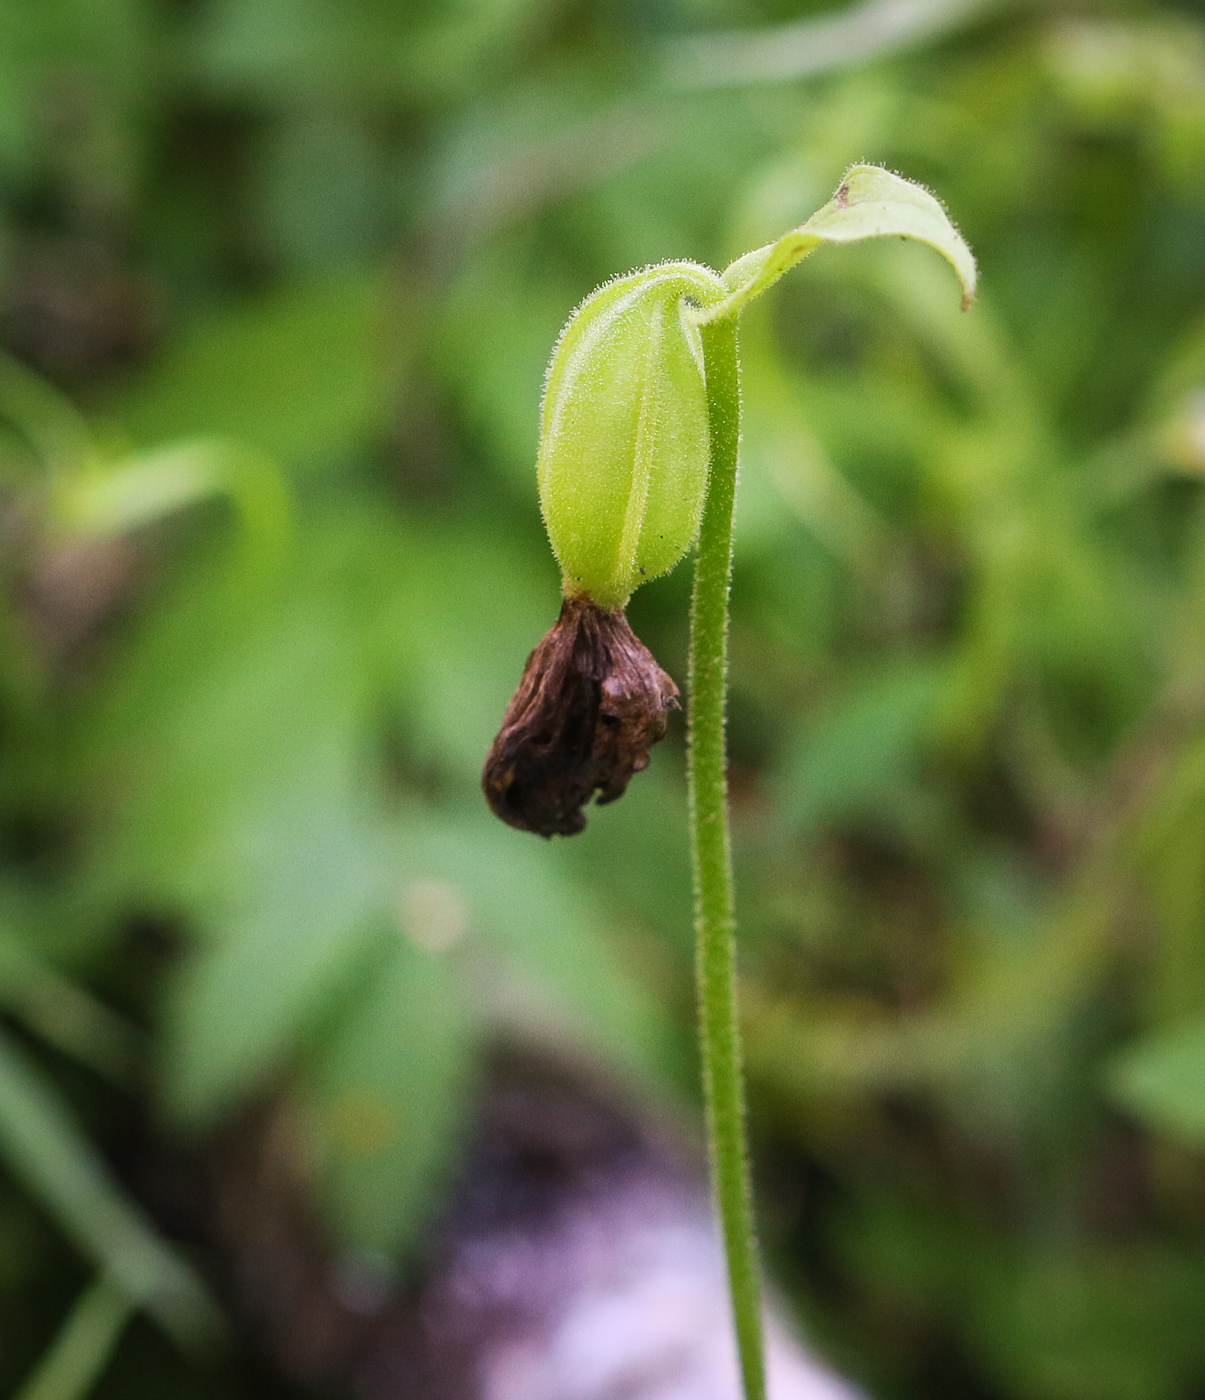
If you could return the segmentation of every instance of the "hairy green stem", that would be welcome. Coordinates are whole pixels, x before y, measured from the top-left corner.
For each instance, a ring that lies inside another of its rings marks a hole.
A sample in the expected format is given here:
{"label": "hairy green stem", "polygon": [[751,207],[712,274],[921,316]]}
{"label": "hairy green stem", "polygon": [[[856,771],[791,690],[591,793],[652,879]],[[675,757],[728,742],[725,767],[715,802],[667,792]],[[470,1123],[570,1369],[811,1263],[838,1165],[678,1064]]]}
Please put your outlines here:
{"label": "hairy green stem", "polygon": [[740,397],[736,321],[732,317],[703,328],[711,453],[709,484],[700,530],[692,605],[690,650],[689,769],[691,843],[696,905],[696,967],[701,1051],[713,1193],[722,1227],[745,1400],[764,1400],[765,1384],[759,1278],[745,1128],[744,1088],[736,994],[734,898],[727,798],[725,724],[727,673],[728,604],[732,562],[732,537],[740,426]]}

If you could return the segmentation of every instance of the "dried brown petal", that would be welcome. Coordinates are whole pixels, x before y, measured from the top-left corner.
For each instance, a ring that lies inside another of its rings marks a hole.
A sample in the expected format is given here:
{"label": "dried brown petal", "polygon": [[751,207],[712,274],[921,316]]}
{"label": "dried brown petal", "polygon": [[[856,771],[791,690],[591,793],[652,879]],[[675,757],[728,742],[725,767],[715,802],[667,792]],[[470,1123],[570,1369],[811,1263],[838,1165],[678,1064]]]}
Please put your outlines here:
{"label": "dried brown petal", "polygon": [[678,688],[632,631],[622,610],[604,611],[583,595],[565,600],[559,618],[531,654],[485,764],[482,785],[492,811],[509,825],[546,836],[575,834],[587,825],[583,809],[597,790],[600,804],[622,796],[632,775],[648,766],[650,748],[665,736],[669,709],[677,704]]}

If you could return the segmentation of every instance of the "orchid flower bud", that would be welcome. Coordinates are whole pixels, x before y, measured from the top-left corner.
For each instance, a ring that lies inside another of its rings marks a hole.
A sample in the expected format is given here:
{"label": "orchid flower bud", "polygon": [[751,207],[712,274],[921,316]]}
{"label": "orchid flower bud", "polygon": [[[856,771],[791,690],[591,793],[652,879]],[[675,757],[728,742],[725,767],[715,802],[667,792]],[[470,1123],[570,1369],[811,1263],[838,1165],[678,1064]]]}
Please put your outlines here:
{"label": "orchid flower bud", "polygon": [[556,345],[546,380],[537,471],[542,513],[562,572],[564,603],[558,620],[532,653],[483,769],[483,787],[491,809],[508,824],[546,836],[577,833],[587,824],[583,809],[596,793],[600,803],[616,800],[663,736],[679,689],[630,630],[622,609],[638,583],[667,572],[686,554],[697,533],[707,492],[711,444],[702,327],[733,317],[817,246],[899,235],[928,243],[950,262],[962,283],[965,308],[975,292],[976,266],[971,252],[932,194],[885,170],[861,165],[850,168],[832,200],[798,228],[734,261],[721,275],[691,262],[657,265],[607,283],[579,305]]}
{"label": "orchid flower bud", "polygon": [[553,355],[546,381],[537,472],[542,512],[561,569],[565,597],[587,596],[604,611],[622,607],[639,583],[667,572],[686,554],[697,532],[707,485],[709,450],[708,415],[701,336],[692,314],[699,306],[721,301],[729,291],[715,272],[683,261],[652,267],[604,285],[581,304],[563,331]]}

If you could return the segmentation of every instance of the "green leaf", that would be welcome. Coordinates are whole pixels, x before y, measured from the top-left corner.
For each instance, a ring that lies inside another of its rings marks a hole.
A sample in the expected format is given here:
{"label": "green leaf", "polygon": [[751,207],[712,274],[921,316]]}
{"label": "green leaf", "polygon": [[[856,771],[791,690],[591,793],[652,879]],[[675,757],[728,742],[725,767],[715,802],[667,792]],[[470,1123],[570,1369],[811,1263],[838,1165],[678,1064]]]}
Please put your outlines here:
{"label": "green leaf", "polygon": [[196,323],[126,397],[113,405],[113,413],[142,446],[151,447],[185,436],[223,436],[246,443],[291,466],[343,452],[380,424],[384,416],[384,366],[376,331],[382,294],[377,276],[350,276],[289,287],[270,296],[244,301]]}
{"label": "green leaf", "polygon": [[223,920],[218,936],[196,955],[180,979],[167,1028],[165,1085],[171,1110],[185,1123],[203,1123],[230,1106],[294,1048],[299,1033],[319,1015],[329,997],[348,978],[378,938],[372,922],[381,900],[379,874],[369,858],[371,831],[315,784],[314,794],[290,787],[280,793],[281,808],[261,834],[270,842],[279,842],[278,850],[258,855],[249,874],[244,904]]}
{"label": "green leaf", "polygon": [[291,507],[287,486],[273,460],[223,439],[199,439],[176,443],[111,462],[88,461],[75,470],[59,473],[54,483],[51,518],[57,530],[76,540],[131,531],[217,496],[228,496],[239,510],[243,524],[276,554],[288,527]]}
{"label": "green leaf", "polygon": [[[456,773],[463,791],[477,793],[482,762],[517,681],[524,658],[553,620],[559,602],[555,564],[541,540],[536,569],[505,531],[461,524],[455,530],[430,527],[405,544],[406,568],[398,567],[399,548],[393,547],[389,570],[390,586],[377,591],[367,612],[377,630],[387,682],[405,718],[406,735],[413,749]],[[489,587],[476,586],[475,580],[489,580]]]}
{"label": "green leaf", "polygon": [[139,1066],[139,1040],[134,1027],[26,946],[26,941],[6,928],[0,928],[0,1007],[61,1052],[116,1082],[129,1082]]}
{"label": "green leaf", "polygon": [[351,542],[333,520],[302,533],[282,587],[250,599],[219,569],[202,569],[183,580],[139,634],[85,738],[87,764],[112,802],[92,853],[94,887],[120,909],[130,900],[184,915],[201,945],[181,973],[167,1018],[164,1080],[170,1106],[181,1119],[198,1123],[227,1106],[294,1049],[297,1036],[366,954],[385,895],[368,751],[371,694],[360,559],[344,552]]}
{"label": "green leaf", "polygon": [[701,325],[736,314],[815,248],[827,243],[842,244],[877,237],[897,236],[913,238],[932,246],[948,260],[962,283],[964,308],[971,304],[978,276],[973,255],[936,198],[921,187],[877,167],[858,164],[850,169],[832,200],[799,227],[772,243],[745,255],[727,267],[722,278],[731,291],[727,298],[696,313],[695,318]]}
{"label": "green leaf", "polygon": [[582,888],[569,877],[556,845],[534,843],[496,822],[482,806],[471,818],[442,821],[430,813],[402,828],[397,859],[405,890],[418,882],[438,881],[464,902],[469,927],[479,935],[469,949],[482,959],[486,1017],[529,1036],[534,1030],[577,1050],[599,1055],[643,1085],[664,1081],[670,1060],[667,1027],[653,998],[623,966]]}
{"label": "green leaf", "polygon": [[[966,25],[999,0],[912,0],[904,5],[895,0],[856,0],[852,3],[779,25],[698,34],[671,40],[667,50],[667,78],[677,88],[711,88],[750,84],[796,82],[827,71],[860,67],[883,55],[922,44]],[[875,75],[883,82],[882,68]]]}
{"label": "green leaf", "polygon": [[457,1138],[474,1053],[473,1016],[456,968],[441,954],[396,938],[383,968],[374,971],[371,988],[359,997],[325,1046],[312,1078],[310,1117],[322,1165],[322,1188],[329,1219],[342,1239],[354,1246],[390,1254],[406,1244],[434,1204],[435,1192]]}
{"label": "green leaf", "polygon": [[133,1312],[130,1300],[123,1291],[103,1275],[86,1289],[63,1324],[57,1336],[13,1400],[80,1400],[90,1393],[106,1366]]}
{"label": "green leaf", "polygon": [[139,1210],[122,1192],[53,1086],[7,1038],[0,1035],[0,1153],[8,1167],[47,1208],[65,1234],[139,1305],[145,1307],[175,1336],[192,1345],[212,1337],[221,1326],[216,1310],[192,1270],[156,1235]]}
{"label": "green leaf", "polygon": [[1198,1147],[1205,1147],[1205,1018],[1196,1018],[1139,1040],[1116,1058],[1109,1071],[1108,1084],[1115,1098],[1158,1130]]}
{"label": "green leaf", "polygon": [[961,1298],[963,1310],[968,1312],[968,1338],[999,1393],[1045,1400],[1174,1400],[1191,1393],[1205,1355],[1199,1319],[1205,1300],[1205,1277],[1195,1254],[1140,1240],[1132,1244],[1090,1248],[1070,1241],[1008,1261]]}
{"label": "green leaf", "polygon": [[918,792],[923,760],[941,690],[942,672],[933,664],[906,663],[880,667],[870,679],[845,689],[807,728],[786,755],[779,786],[781,809],[787,821],[797,828],[814,829],[822,825],[857,818],[879,821],[903,809],[918,816]]}

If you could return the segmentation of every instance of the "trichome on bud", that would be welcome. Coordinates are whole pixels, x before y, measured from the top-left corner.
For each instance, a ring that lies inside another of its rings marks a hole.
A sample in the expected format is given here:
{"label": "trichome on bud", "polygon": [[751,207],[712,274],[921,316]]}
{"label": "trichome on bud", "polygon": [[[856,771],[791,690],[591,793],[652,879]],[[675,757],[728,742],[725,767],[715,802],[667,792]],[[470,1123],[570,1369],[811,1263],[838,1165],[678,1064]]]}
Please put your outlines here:
{"label": "trichome on bud", "polygon": [[565,598],[558,620],[532,652],[485,764],[482,783],[491,810],[511,826],[546,836],[576,834],[587,825],[583,809],[597,791],[599,804],[621,797],[633,774],[647,768],[651,747],[665,736],[669,710],[677,705],[678,688],[632,631],[622,610],[603,610],[583,594]]}

